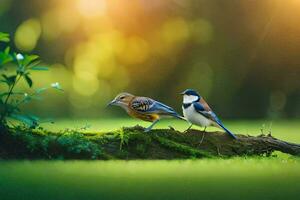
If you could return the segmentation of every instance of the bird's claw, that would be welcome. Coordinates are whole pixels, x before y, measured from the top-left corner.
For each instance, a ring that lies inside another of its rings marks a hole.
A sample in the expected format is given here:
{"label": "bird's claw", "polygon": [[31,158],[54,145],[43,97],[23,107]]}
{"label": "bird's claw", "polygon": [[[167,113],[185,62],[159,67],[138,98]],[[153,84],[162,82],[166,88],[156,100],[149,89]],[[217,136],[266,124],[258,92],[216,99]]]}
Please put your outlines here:
{"label": "bird's claw", "polygon": [[191,128],[193,125],[194,124],[190,124],[190,126],[182,133],[188,133]]}

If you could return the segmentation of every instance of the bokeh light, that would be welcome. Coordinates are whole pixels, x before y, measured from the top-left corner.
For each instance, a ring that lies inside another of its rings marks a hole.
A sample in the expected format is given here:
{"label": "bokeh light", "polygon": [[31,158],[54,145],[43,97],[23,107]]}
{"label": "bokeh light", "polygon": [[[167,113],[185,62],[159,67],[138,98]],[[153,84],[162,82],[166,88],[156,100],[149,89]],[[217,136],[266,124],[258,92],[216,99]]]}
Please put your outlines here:
{"label": "bokeh light", "polygon": [[[187,88],[195,88],[223,113],[230,117],[265,116],[274,117],[276,112],[282,116],[299,115],[300,105],[299,96],[300,92],[300,63],[299,54],[300,50],[299,1],[295,0],[283,3],[279,0],[252,1],[240,1],[233,4],[221,4],[214,0],[197,1],[189,0],[142,1],[138,0],[127,1],[107,0],[51,0],[41,3],[35,0],[21,1],[1,0],[0,5],[0,26],[3,31],[14,33],[14,43],[18,50],[38,54],[51,65],[51,77],[45,73],[44,78],[36,78],[43,84],[60,81],[66,92],[64,99],[51,99],[53,105],[64,108],[64,112],[58,114],[97,116],[101,113],[106,102],[122,91],[160,98],[179,110],[181,103],[177,93]],[[256,96],[252,100],[252,104],[264,108],[261,113],[254,112],[247,104],[250,96]],[[26,8],[26,13],[21,11]],[[232,113],[233,108],[236,112]]]}
{"label": "bokeh light", "polygon": [[192,38],[194,39],[194,41],[200,44],[205,44],[210,42],[213,38],[213,28],[211,24],[211,23],[204,19],[200,18],[193,21],[191,21],[190,26]]}
{"label": "bokeh light", "polygon": [[137,37],[130,37],[129,39],[128,37],[126,44],[121,53],[119,53],[120,60],[124,62],[124,64],[142,64],[148,58],[149,54],[149,47],[146,41],[141,38]]}
{"label": "bokeh light", "polygon": [[89,18],[94,17],[102,16],[106,14],[106,1],[104,0],[78,0],[77,3],[77,7],[79,11],[79,13],[85,17]]}
{"label": "bokeh light", "polygon": [[24,21],[17,29],[15,35],[15,43],[18,48],[19,49],[23,51],[30,51],[34,49],[40,37],[41,33],[41,27],[40,23],[38,19],[32,19],[34,18]]}

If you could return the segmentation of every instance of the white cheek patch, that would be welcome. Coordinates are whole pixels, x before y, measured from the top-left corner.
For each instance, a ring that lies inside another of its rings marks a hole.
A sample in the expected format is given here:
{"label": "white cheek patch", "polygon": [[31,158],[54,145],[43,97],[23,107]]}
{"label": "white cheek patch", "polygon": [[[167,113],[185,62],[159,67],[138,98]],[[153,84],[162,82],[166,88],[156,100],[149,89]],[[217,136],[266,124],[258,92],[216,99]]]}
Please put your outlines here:
{"label": "white cheek patch", "polygon": [[188,95],[184,95],[183,98],[183,103],[188,104],[198,100],[198,96]]}

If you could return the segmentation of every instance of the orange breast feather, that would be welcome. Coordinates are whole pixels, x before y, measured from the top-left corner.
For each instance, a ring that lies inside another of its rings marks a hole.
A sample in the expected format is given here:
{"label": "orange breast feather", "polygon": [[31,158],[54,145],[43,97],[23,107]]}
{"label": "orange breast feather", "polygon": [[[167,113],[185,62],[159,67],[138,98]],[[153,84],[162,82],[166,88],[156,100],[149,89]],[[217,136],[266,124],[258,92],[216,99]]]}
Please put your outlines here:
{"label": "orange breast feather", "polygon": [[136,111],[130,108],[128,111],[128,114],[133,117],[136,118],[146,121],[148,121],[152,122],[159,118],[159,115],[157,114],[148,114]]}

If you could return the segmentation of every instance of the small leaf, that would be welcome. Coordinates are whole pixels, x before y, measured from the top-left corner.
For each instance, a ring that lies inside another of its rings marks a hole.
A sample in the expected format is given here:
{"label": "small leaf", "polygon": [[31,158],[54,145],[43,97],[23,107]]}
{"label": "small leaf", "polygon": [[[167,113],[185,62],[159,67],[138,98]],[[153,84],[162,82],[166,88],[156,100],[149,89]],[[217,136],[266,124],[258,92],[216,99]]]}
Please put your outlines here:
{"label": "small leaf", "polygon": [[33,83],[32,79],[30,78],[28,74],[25,74],[24,77],[29,87],[32,87]]}
{"label": "small leaf", "polygon": [[0,65],[3,65],[9,62],[13,61],[13,57],[11,55],[4,52],[0,52]]}
{"label": "small leaf", "polygon": [[8,116],[11,118],[17,120],[27,125],[31,128],[35,128],[38,124],[38,118],[31,116],[22,115],[13,113]]}
{"label": "small leaf", "polygon": [[39,56],[37,55],[27,55],[27,59],[31,61],[33,61],[39,58]]}
{"label": "small leaf", "polygon": [[9,42],[10,41],[9,36],[9,34],[1,32],[0,33],[0,42]]}
{"label": "small leaf", "polygon": [[11,75],[13,76],[9,76],[8,79],[9,81],[13,83],[13,81],[14,83],[16,79],[16,75]]}
{"label": "small leaf", "polygon": [[5,93],[0,93],[0,98],[1,98],[8,95],[24,95],[24,93],[22,92],[14,92],[8,93],[10,92],[3,92]]}
{"label": "small leaf", "polygon": [[32,70],[45,71],[49,70],[49,68],[45,66],[34,66],[30,68]]}
{"label": "small leaf", "polygon": [[28,117],[35,121],[39,121],[40,120],[39,117],[38,117],[34,115],[27,115]]}
{"label": "small leaf", "polygon": [[27,66],[31,63],[35,61],[40,57],[36,55],[25,55],[24,58],[23,62],[22,60],[22,65],[25,66]]}
{"label": "small leaf", "polygon": [[38,94],[42,93],[48,89],[50,88],[44,87],[42,88],[40,88],[36,90],[37,95]]}
{"label": "small leaf", "polygon": [[5,54],[8,55],[10,51],[10,47],[9,46],[7,47],[6,48],[4,51]]}
{"label": "small leaf", "polygon": [[28,68],[31,68],[38,65],[38,63],[39,65],[41,61],[39,60],[35,60],[37,61],[34,61],[27,65]]}
{"label": "small leaf", "polygon": [[5,83],[6,85],[6,80],[0,80],[0,83]]}
{"label": "small leaf", "polygon": [[2,74],[2,77],[4,77],[5,81],[6,82],[8,86],[10,86],[14,83],[16,79],[16,75],[8,76],[7,76],[4,74]]}

